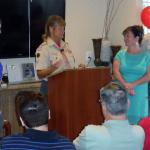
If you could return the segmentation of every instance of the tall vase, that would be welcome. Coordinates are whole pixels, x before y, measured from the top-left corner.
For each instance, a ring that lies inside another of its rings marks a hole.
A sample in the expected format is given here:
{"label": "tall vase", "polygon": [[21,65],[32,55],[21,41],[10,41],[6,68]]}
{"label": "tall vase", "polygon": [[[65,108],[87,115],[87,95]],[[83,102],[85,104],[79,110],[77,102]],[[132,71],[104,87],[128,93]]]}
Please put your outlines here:
{"label": "tall vase", "polygon": [[100,39],[92,39],[93,43],[94,51],[95,58],[94,62],[95,66],[100,66],[101,65],[100,56],[101,48],[102,38],[98,38]]}
{"label": "tall vase", "polygon": [[102,65],[103,66],[109,66],[111,62],[112,55],[112,51],[110,45],[111,47],[111,42],[107,39],[103,39],[102,42],[101,53],[100,57]]}
{"label": "tall vase", "polygon": [[115,56],[121,48],[121,45],[111,45],[112,53],[113,54],[112,57],[113,59]]}

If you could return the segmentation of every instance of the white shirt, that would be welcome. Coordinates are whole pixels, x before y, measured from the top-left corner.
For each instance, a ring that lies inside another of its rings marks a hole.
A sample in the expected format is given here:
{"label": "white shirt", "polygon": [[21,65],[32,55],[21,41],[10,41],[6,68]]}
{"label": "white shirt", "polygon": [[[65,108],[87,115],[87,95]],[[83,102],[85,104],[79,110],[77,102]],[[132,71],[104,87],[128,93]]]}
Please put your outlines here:
{"label": "white shirt", "polygon": [[[68,43],[61,41],[60,46],[59,48],[54,41],[50,38],[48,38],[46,42],[44,42],[37,48],[36,53],[36,70],[39,70],[46,69],[57,62],[58,61],[63,60],[62,63],[62,65],[55,71],[50,75],[52,75],[60,72],[66,69],[71,69],[75,67],[75,60],[73,55],[71,51],[68,46]],[[67,63],[65,60],[61,51],[62,51],[62,49],[67,59]],[[43,80],[47,80],[46,78]]]}
{"label": "white shirt", "polygon": [[103,125],[90,125],[86,126],[82,132],[79,135],[73,142],[77,150],[142,150],[143,148],[144,138],[145,136],[144,131],[140,126],[134,125],[135,126],[130,125],[128,121],[126,120],[107,120],[109,121],[105,121]]}

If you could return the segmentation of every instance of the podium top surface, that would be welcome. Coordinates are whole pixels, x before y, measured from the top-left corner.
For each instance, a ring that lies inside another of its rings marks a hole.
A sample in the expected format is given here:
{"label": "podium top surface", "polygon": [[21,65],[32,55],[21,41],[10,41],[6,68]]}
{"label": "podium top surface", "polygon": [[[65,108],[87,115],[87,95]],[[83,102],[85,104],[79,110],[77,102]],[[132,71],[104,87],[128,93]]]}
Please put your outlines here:
{"label": "podium top surface", "polygon": [[63,73],[75,71],[76,72],[77,71],[78,72],[82,71],[86,71],[90,70],[88,71],[97,70],[102,70],[100,69],[106,70],[110,70],[110,67],[100,66],[101,67],[89,68],[81,68],[67,69],[63,70],[57,73],[55,73],[51,75],[47,76],[50,77]]}

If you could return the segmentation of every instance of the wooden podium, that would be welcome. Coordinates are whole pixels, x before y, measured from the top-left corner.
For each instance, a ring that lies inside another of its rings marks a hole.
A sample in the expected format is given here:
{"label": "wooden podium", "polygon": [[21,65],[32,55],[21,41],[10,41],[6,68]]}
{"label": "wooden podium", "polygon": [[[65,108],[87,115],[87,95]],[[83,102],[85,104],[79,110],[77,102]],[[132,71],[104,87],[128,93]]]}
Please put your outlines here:
{"label": "wooden podium", "polygon": [[54,76],[48,78],[48,97],[49,105],[51,112],[51,118],[49,121],[49,129],[52,129],[51,128],[55,130],[62,135],[63,135],[71,139],[74,139],[81,131],[84,127],[85,125],[92,124],[101,124],[104,120],[101,109],[101,106],[99,102],[99,89],[106,84],[111,80],[110,69],[111,68],[104,67],[100,67],[102,68],[88,69],[84,69],[68,70]]}

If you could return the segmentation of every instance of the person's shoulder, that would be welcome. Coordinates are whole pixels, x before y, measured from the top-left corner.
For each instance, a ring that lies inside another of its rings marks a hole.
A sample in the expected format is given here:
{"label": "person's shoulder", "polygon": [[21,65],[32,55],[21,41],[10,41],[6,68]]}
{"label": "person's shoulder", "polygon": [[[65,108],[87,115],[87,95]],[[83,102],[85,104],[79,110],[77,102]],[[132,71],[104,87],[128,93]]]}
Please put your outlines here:
{"label": "person's shoulder", "polygon": [[42,52],[46,50],[47,48],[47,44],[48,43],[44,42],[40,44],[36,50],[36,52]]}
{"label": "person's shoulder", "polygon": [[68,49],[69,47],[69,43],[65,41],[61,40],[61,47],[65,49]]}
{"label": "person's shoulder", "polygon": [[105,129],[107,128],[103,125],[97,125],[89,124],[91,125],[87,125],[85,128],[89,130],[100,130]]}
{"label": "person's shoulder", "polygon": [[150,52],[148,51],[144,51],[144,55],[148,57],[150,57]]}
{"label": "person's shoulder", "polygon": [[97,135],[101,136],[99,135],[106,135],[104,136],[109,135],[108,129],[103,125],[88,125],[85,127],[86,133],[87,133],[94,136]]}
{"label": "person's shoulder", "polygon": [[57,133],[58,134],[54,137],[56,138],[57,136],[57,140],[61,140],[71,142],[69,141],[71,140],[66,137]]}
{"label": "person's shoulder", "polygon": [[68,142],[70,143],[71,142],[70,139],[62,135],[55,131],[49,131],[48,133],[52,136],[53,134],[54,139],[55,139]]}
{"label": "person's shoulder", "polygon": [[80,135],[83,136],[81,135],[85,136],[89,141],[91,140],[92,142],[94,138],[95,139],[95,143],[104,143],[101,145],[105,145],[106,144],[105,141],[107,141],[107,145],[110,145],[111,139],[111,133],[110,135],[108,128],[103,125],[89,125],[85,127],[83,131],[83,134]]}
{"label": "person's shoulder", "polygon": [[149,65],[150,61],[150,52],[148,51],[143,51],[142,55],[143,54],[142,56]]}
{"label": "person's shoulder", "polygon": [[123,49],[123,48],[119,50],[117,54],[123,55],[126,54],[126,49]]}
{"label": "person's shoulder", "polygon": [[16,139],[21,140],[22,138],[25,139],[23,138],[28,139],[23,135],[25,134],[18,133],[20,134],[16,134],[9,136],[4,137],[3,136],[2,141],[7,141],[18,140]]}
{"label": "person's shoulder", "polygon": [[[56,143],[60,145],[58,146],[69,147],[70,150],[75,150],[75,148],[73,144],[70,139],[64,136],[59,134],[55,131],[49,131],[50,134],[50,132],[54,135],[53,142],[55,141],[55,145]],[[65,143],[65,144],[64,145],[64,143]]]}
{"label": "person's shoulder", "polygon": [[145,136],[145,135],[144,131],[142,127],[138,125],[132,125],[132,131],[135,137],[140,138],[144,138]]}
{"label": "person's shoulder", "polygon": [[120,59],[118,58],[122,59],[126,54],[126,49],[123,49],[123,48],[119,50],[115,56],[114,60],[115,59]]}
{"label": "person's shoulder", "polygon": [[142,132],[140,133],[144,132],[142,127],[138,125],[131,125],[133,131],[138,132]]}
{"label": "person's shoulder", "polygon": [[146,50],[142,50],[141,54],[142,53],[143,54],[150,55],[150,52]]}

